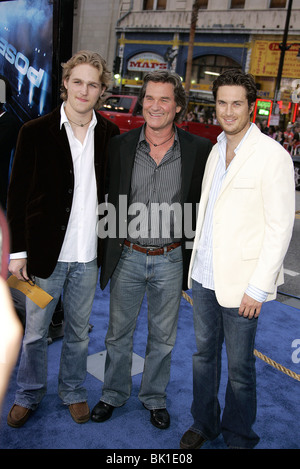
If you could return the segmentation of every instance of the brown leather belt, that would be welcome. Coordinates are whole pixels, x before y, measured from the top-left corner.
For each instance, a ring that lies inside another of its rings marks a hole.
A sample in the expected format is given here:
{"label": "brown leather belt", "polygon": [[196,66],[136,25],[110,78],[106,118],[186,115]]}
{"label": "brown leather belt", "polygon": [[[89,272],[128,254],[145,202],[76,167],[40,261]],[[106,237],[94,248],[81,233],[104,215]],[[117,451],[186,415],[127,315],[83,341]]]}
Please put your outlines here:
{"label": "brown leather belt", "polygon": [[158,248],[151,248],[143,247],[139,245],[130,243],[128,240],[125,240],[124,243],[127,246],[139,252],[144,253],[151,256],[161,255],[165,253],[165,251],[168,252],[180,246],[182,244],[179,242],[173,243],[164,247]]}

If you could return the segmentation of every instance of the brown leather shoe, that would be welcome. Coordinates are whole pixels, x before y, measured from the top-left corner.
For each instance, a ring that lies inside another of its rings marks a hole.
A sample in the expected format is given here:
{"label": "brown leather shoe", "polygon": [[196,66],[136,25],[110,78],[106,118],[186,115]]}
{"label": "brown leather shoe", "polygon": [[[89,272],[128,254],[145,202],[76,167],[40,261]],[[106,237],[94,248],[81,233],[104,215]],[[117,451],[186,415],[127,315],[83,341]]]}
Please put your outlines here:
{"label": "brown leather shoe", "polygon": [[25,408],[16,404],[14,404],[11,409],[8,415],[7,420],[8,425],[14,428],[18,428],[24,425],[26,421],[27,421],[32,412],[32,410],[27,408]]}
{"label": "brown leather shoe", "polygon": [[184,434],[180,442],[180,448],[185,449],[198,449],[208,440],[204,438],[204,437],[197,433],[191,430],[187,430]]}
{"label": "brown leather shoe", "polygon": [[72,417],[75,422],[80,424],[82,423],[86,423],[90,418],[90,411],[87,402],[80,402],[82,403],[77,403],[69,405],[69,410]]}

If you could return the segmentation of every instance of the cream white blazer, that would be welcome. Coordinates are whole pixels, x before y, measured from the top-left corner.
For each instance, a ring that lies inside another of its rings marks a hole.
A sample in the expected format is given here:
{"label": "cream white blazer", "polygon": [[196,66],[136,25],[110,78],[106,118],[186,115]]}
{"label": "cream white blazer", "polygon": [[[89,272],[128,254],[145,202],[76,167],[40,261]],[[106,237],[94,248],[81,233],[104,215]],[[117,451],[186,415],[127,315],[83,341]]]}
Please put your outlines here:
{"label": "cream white blazer", "polygon": [[[264,134],[254,125],[249,135],[240,147],[232,162],[215,204],[213,218],[213,270],[216,295],[219,303],[225,307],[239,307],[244,293],[249,283],[268,293],[267,301],[276,298],[277,286],[283,282],[283,261],[289,245],[292,234],[295,214],[295,194],[293,162],[290,156],[279,143]],[[188,287],[191,288],[191,273],[202,228],[211,185],[219,156],[217,143],[213,148],[208,159],[202,185],[202,193],[199,207],[196,230],[188,277]]]}

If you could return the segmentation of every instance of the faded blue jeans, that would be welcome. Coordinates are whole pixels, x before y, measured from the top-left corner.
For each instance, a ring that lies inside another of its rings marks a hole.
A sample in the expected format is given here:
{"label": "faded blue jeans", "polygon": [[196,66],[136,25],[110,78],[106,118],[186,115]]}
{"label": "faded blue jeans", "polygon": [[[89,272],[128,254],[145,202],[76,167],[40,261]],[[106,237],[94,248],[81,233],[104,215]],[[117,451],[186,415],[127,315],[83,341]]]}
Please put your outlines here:
{"label": "faded blue jeans", "polygon": [[87,393],[83,385],[86,375],[87,363],[89,319],[94,298],[98,275],[97,260],[87,263],[73,263],[58,262],[52,275],[46,279],[36,278],[36,284],[51,295],[53,299],[45,308],[41,309],[26,297],[26,326],[17,380],[19,388],[16,393],[15,403],[24,407],[35,410],[45,394],[47,387],[47,369],[48,331],[56,305],[63,291],[64,327],[64,334],[61,355],[58,383],[58,392],[65,405],[87,401]]}
{"label": "faded blue jeans", "polygon": [[[193,400],[191,412],[195,422],[190,429],[210,440],[215,438],[222,432],[225,441],[228,446],[238,448],[253,448],[260,439],[252,429],[256,416],[256,377],[254,347],[257,324],[257,319],[249,319],[238,315],[238,308],[226,308],[219,305],[214,291],[202,287],[202,285],[193,280],[193,299],[194,321],[197,351],[193,357]],[[224,412],[221,419],[218,395],[221,371],[221,354],[224,337],[228,362],[228,379],[226,391]]]}
{"label": "faded blue jeans", "polygon": [[138,316],[145,293],[147,294],[148,308],[148,336],[143,375],[138,399],[149,409],[166,408],[166,389],[170,376],[171,354],[176,338],[178,315],[182,290],[182,252],[180,247],[162,255],[152,256],[135,251],[130,247],[124,246],[121,258],[118,263],[110,282],[110,320],[105,342],[107,351],[103,392],[101,400],[116,407],[123,405],[130,396],[132,380],[131,375],[133,344],[133,336]]}

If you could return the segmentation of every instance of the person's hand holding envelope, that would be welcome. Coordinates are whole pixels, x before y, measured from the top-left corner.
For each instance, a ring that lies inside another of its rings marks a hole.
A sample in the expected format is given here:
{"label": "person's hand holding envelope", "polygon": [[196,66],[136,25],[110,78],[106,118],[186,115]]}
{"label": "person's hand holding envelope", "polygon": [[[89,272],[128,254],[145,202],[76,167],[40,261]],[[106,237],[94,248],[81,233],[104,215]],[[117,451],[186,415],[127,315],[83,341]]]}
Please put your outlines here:
{"label": "person's hand holding envelope", "polygon": [[16,276],[12,275],[7,279],[8,287],[14,288],[22,292],[36,304],[41,308],[45,308],[49,302],[54,298],[38,286],[31,280],[19,280]]}

